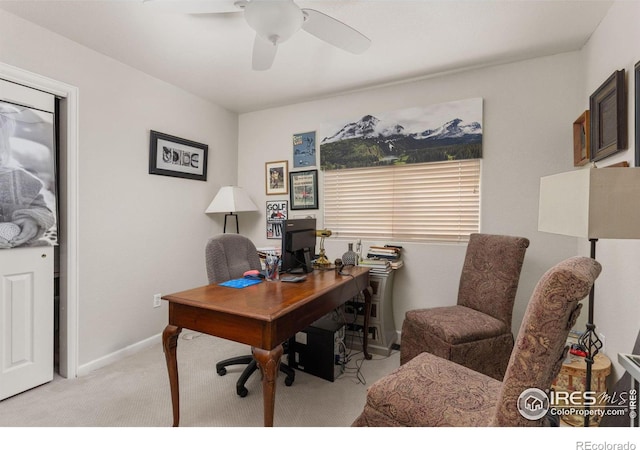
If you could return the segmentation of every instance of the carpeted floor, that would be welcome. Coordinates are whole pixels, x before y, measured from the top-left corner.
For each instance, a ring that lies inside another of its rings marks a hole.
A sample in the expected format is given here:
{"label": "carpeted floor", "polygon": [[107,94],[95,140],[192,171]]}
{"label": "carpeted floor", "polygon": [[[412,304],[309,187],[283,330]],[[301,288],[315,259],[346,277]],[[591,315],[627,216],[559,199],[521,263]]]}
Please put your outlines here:
{"label": "carpeted floor", "polygon": [[[172,422],[171,403],[167,372],[161,345],[158,344],[118,362],[76,379],[56,378],[51,382],[0,402],[0,427],[170,427]],[[180,336],[177,353],[179,366],[181,421],[181,427],[260,427],[263,423],[262,389],[259,373],[255,373],[247,384],[249,395],[243,399],[235,394],[235,383],[244,366],[230,367],[226,376],[216,375],[215,361],[249,352],[249,348],[244,345],[184,330]],[[366,390],[370,384],[399,366],[399,352],[395,351],[388,357],[373,355],[373,360],[366,361],[361,353],[352,352],[346,372],[333,383],[297,370],[294,385],[286,388],[283,375],[279,376],[276,395],[274,427],[348,427],[359,414],[364,406]]]}

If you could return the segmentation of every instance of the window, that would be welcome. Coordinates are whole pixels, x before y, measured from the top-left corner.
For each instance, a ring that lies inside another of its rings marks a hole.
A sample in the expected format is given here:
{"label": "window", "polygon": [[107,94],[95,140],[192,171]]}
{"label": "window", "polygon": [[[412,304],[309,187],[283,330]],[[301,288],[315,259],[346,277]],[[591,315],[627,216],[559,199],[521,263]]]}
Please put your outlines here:
{"label": "window", "polygon": [[479,230],[480,173],[481,159],[470,159],[420,164],[324,171],[324,226],[332,231],[336,236],[403,241],[423,241],[458,242],[468,240],[469,234]]}

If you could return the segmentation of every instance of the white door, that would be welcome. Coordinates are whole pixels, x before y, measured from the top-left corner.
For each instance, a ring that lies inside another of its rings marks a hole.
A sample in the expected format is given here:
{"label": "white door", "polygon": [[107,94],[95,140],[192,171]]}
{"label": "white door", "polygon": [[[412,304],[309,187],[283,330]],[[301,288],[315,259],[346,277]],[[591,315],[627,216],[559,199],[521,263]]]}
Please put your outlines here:
{"label": "white door", "polygon": [[53,327],[54,323],[53,262],[53,246],[27,248],[7,249],[0,251],[0,400],[11,396],[47,382],[53,380]]}

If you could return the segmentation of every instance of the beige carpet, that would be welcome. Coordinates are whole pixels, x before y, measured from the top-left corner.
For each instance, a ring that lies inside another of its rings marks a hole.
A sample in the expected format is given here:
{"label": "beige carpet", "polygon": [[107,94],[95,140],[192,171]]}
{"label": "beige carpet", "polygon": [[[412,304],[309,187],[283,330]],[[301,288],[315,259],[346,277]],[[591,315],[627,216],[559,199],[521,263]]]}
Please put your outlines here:
{"label": "beige carpet", "polygon": [[[172,422],[171,403],[167,372],[160,343],[118,362],[76,379],[56,378],[49,383],[0,402],[0,427],[170,427]],[[243,399],[235,394],[235,382],[244,366],[231,366],[226,376],[220,377],[215,370],[215,361],[246,353],[248,346],[184,330],[180,336],[177,353],[179,368],[181,407],[181,427],[260,427],[263,423],[262,389],[259,373],[255,373],[247,384],[249,395]],[[277,388],[274,426],[279,427],[349,427],[364,405],[367,386],[399,366],[399,352],[395,351],[388,358],[373,354],[373,360],[365,361],[361,353],[352,352],[346,372],[333,383],[297,370],[294,385],[286,387],[283,376],[279,376]]]}

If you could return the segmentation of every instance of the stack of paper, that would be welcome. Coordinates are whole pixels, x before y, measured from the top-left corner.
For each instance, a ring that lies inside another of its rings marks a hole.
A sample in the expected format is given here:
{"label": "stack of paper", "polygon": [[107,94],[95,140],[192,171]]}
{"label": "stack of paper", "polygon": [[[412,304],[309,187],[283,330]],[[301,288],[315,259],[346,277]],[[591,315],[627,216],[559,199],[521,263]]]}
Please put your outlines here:
{"label": "stack of paper", "polygon": [[402,247],[396,246],[384,245],[386,246],[370,246],[369,250],[367,254],[367,258],[387,259],[392,261],[400,259],[401,255]]}
{"label": "stack of paper", "polygon": [[379,259],[367,258],[362,260],[359,264],[361,266],[368,267],[370,268],[370,272],[375,273],[388,273],[392,270],[390,261],[383,259]]}

